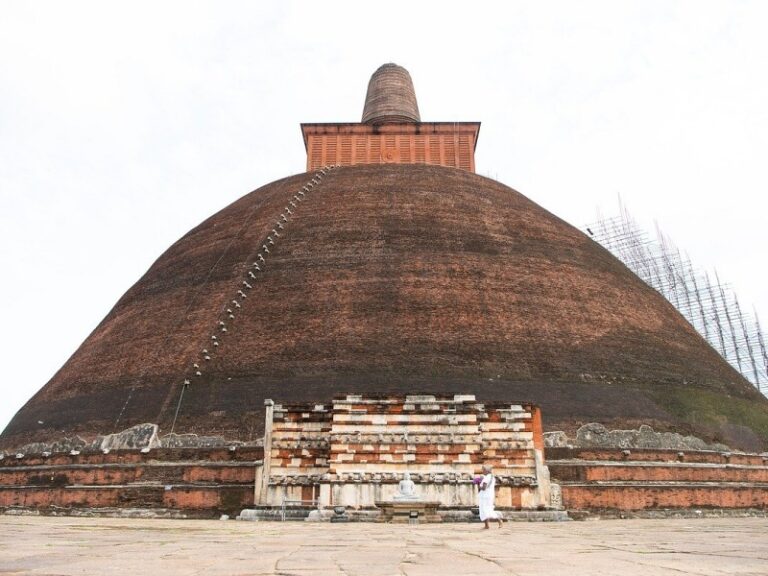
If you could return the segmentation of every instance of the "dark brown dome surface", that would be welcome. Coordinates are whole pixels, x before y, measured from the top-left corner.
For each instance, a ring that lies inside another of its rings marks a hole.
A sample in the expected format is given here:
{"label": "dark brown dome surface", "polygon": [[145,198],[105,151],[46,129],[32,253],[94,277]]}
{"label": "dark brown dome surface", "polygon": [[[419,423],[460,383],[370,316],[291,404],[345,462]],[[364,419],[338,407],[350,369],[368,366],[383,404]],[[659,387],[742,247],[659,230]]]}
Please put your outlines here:
{"label": "dark brown dome surface", "polygon": [[[313,174],[296,175],[261,187],[214,215],[171,246],[121,300],[57,374],[18,413],[0,438],[3,447],[75,433],[86,436],[114,432],[142,422],[159,422],[164,433],[170,430],[185,377],[191,381],[180,406],[175,431],[225,435],[230,439],[250,440],[262,433],[265,397],[281,401],[325,401],[337,394],[470,393],[482,400],[528,400],[541,404],[547,429],[569,429],[591,420],[627,428],[646,422],[660,429],[688,431],[734,444],[764,442],[768,434],[768,402],[720,357],[668,303],[595,242],[517,192],[497,182],[457,169],[420,165],[372,165],[332,169],[289,214],[283,209]],[[271,249],[255,280],[247,275],[264,244]],[[281,213],[288,215],[283,230],[276,227]],[[193,362],[199,364],[203,376],[194,376]]]}

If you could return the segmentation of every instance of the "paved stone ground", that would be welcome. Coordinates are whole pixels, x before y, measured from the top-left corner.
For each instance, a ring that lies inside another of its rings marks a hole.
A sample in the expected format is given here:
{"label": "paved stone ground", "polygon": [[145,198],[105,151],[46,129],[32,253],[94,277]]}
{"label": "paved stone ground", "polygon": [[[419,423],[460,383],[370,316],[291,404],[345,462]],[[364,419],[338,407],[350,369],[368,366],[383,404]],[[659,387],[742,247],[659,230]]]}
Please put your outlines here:
{"label": "paved stone ground", "polygon": [[615,575],[768,575],[768,518],[671,520],[611,520],[558,523],[508,523],[503,529],[481,530],[477,524],[419,525],[272,523],[205,521],[29,517],[0,516],[0,574],[36,575],[238,575],[350,575],[497,575],[501,574],[546,576]]}

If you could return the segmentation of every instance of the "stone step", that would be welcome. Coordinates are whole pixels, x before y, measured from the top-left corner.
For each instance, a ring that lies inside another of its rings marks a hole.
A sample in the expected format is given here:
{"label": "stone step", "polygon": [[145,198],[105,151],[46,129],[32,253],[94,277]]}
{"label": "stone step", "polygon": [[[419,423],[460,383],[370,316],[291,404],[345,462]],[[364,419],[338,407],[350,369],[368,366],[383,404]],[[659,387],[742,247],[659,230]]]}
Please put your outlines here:
{"label": "stone step", "polygon": [[551,461],[547,463],[552,479],[561,483],[611,481],[651,482],[768,482],[768,466],[731,465],[702,463],[658,462],[645,462],[585,461],[571,460],[567,461]]}
{"label": "stone step", "polygon": [[217,484],[255,482],[256,462],[232,462],[210,463],[190,462],[146,463],[131,463],[87,464],[69,464],[7,467],[0,467],[0,485],[26,485],[47,486],[86,485],[111,485],[153,481],[161,484],[180,483],[210,483]]}
{"label": "stone step", "polygon": [[150,484],[127,484],[121,485],[48,487],[34,486],[0,486],[0,509],[25,508],[32,508],[40,510],[70,508],[127,508],[171,509],[189,511],[203,511],[213,514],[217,511],[232,514],[253,503],[254,488],[252,484],[195,485],[187,484],[166,485]]}
{"label": "stone step", "polygon": [[751,508],[764,509],[768,508],[768,483],[728,482],[655,482],[570,482],[560,483],[564,507],[569,510],[638,510],[661,509],[711,508]]}
{"label": "stone step", "polygon": [[[533,510],[527,511],[502,509],[496,508],[503,514],[505,521],[524,522],[553,522],[570,520],[568,512],[559,510]],[[285,521],[308,521],[331,522],[334,514],[331,510],[325,509],[318,513],[316,508],[306,507],[286,507]],[[469,522],[480,523],[476,508],[461,508],[439,507],[436,512],[442,522]],[[242,510],[237,519],[248,521],[281,521],[282,517],[280,507],[256,507]],[[381,521],[381,511],[377,509],[363,509],[359,510],[347,509],[344,515],[344,520],[352,522],[374,522]],[[422,517],[418,523],[424,523],[426,519]]]}
{"label": "stone step", "polygon": [[79,464],[83,465],[129,463],[143,463],[156,462],[160,463],[219,462],[239,461],[250,462],[260,461],[263,457],[263,447],[234,447],[234,449],[228,448],[156,448],[144,452],[134,449],[117,449],[105,453],[100,451],[85,451],[75,454],[67,452],[56,452],[48,454],[18,454],[0,454],[0,467],[51,465],[68,465]]}
{"label": "stone step", "polygon": [[644,449],[644,448],[623,449],[617,448],[559,448],[547,447],[545,451],[545,458],[549,461],[571,460],[594,461],[617,461],[674,462],[768,466],[768,454],[754,454],[722,452],[707,450]]}

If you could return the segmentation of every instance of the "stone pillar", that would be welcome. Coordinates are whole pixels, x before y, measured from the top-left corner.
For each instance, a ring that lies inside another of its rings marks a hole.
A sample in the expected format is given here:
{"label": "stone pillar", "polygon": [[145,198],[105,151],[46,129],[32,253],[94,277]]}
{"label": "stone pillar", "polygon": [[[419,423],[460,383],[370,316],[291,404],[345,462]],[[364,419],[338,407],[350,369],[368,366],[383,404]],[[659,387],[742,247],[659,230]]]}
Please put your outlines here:
{"label": "stone pillar", "polygon": [[536,470],[536,477],[538,488],[538,500],[535,506],[551,506],[550,475],[548,467],[546,465],[544,454],[543,429],[541,411],[538,406],[532,406],[531,410],[533,434],[533,440]]}
{"label": "stone pillar", "polygon": [[318,508],[329,507],[333,505],[332,492],[330,483],[322,483],[319,485],[318,504]]}
{"label": "stone pillar", "polygon": [[271,452],[274,402],[270,399],[265,399],[264,403],[266,408],[265,421],[265,427],[263,447],[263,464],[261,468],[261,474],[259,475],[257,470],[257,482],[255,498],[256,503],[264,505],[268,504],[267,499],[269,482],[271,471]]}

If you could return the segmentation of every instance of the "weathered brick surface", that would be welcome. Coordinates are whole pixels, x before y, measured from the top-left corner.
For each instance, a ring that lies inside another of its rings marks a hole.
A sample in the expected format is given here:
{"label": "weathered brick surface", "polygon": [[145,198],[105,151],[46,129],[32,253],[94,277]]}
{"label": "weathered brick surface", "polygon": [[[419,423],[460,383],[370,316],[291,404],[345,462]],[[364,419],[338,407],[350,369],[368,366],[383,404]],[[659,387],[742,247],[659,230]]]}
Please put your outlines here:
{"label": "weathered brick surface", "polygon": [[21,458],[17,458],[14,454],[9,454],[0,460],[0,467],[5,468],[17,466],[59,465],[114,464],[148,463],[159,462],[167,463],[172,462],[249,462],[260,460],[263,456],[263,447],[238,447],[233,450],[226,448],[209,449],[205,448],[167,448],[153,449],[148,452],[124,449],[105,452],[84,452],[77,454],[64,453],[40,454],[23,454]]}
{"label": "weathered brick surface", "polygon": [[380,124],[386,122],[420,122],[420,115],[413,83],[409,73],[406,69],[393,63],[388,63],[379,67],[372,76],[369,82],[361,121],[370,124]]}
{"label": "weathered brick surface", "polygon": [[475,498],[472,478],[481,472],[483,463],[493,466],[499,487],[496,500],[503,506],[530,507],[549,504],[549,477],[543,464],[539,408],[531,403],[479,403],[471,396],[444,397],[416,396],[370,398],[351,395],[320,406],[308,404],[274,405],[269,452],[269,484],[263,496],[265,503],[279,504],[283,498],[300,499],[306,494],[329,505],[339,502],[355,506],[372,506],[377,499],[390,499],[406,471],[419,486],[423,497],[436,499],[446,505],[473,505]]}
{"label": "weathered brick surface", "polygon": [[[669,410],[671,395],[708,393],[712,407],[741,401],[768,411],[768,402],[721,359],[669,304],[596,243],[512,189],[467,171],[426,164],[346,166],[333,171],[312,191],[269,254],[269,260],[202,373],[185,392],[175,429],[251,441],[263,432],[263,399],[279,398],[287,402],[322,401],[340,394],[474,393],[482,402],[521,398],[541,405],[546,429],[566,429],[575,422],[601,422],[619,428],[650,422],[657,430],[693,426]],[[90,437],[119,428],[152,421],[170,430],[184,377],[209,341],[224,310],[289,199],[313,174],[301,174],[266,185],[209,218],[174,244],[127,293],[49,383],[24,406],[0,437],[0,447],[8,448],[62,434]],[[697,434],[706,439],[717,431],[703,427]],[[750,425],[736,416],[726,424]]]}
{"label": "weathered brick surface", "polygon": [[471,401],[456,401],[452,398],[413,400],[417,397],[369,399],[366,403],[352,399],[336,399],[330,405],[321,407],[303,404],[277,405],[274,412],[270,458],[272,475],[299,475],[325,473],[364,472],[386,473],[418,468],[432,473],[477,474],[483,462],[494,465],[499,476],[510,470],[515,474],[535,477],[534,415],[539,415],[538,407],[528,404],[515,405],[481,404]]}
{"label": "weathered brick surface", "polygon": [[167,508],[191,512],[205,511],[214,515],[220,513],[235,513],[253,504],[253,486],[196,486],[172,487],[168,490],[163,486],[117,486],[71,487],[61,488],[49,487],[45,489],[25,487],[12,489],[0,485],[0,508],[22,507],[44,511],[49,508],[88,508],[92,509],[105,508]]}
{"label": "weathered brick surface", "polygon": [[77,507],[88,508],[123,507],[171,508],[187,511],[231,511],[252,504],[256,470],[264,451],[259,448],[238,450],[174,449],[150,451],[147,455],[137,451],[122,450],[108,453],[58,454],[0,461],[0,508],[16,506],[44,509],[52,507],[67,508]]}
{"label": "weathered brick surface", "polygon": [[573,510],[648,510],[662,508],[698,508],[702,507],[725,508],[768,508],[768,485],[736,485],[730,484],[718,485],[711,483],[696,485],[681,484],[676,486],[662,485],[655,486],[646,484],[621,485],[571,484],[562,486],[563,499],[566,507]]}
{"label": "weathered brick surface", "polygon": [[579,449],[547,449],[548,463],[552,480],[561,485],[564,506],[569,509],[598,510],[645,510],[659,508],[721,507],[726,508],[768,508],[768,459],[761,455],[729,453],[640,449],[631,450]]}
{"label": "weathered brick surface", "polygon": [[768,467],[731,466],[680,464],[666,464],[610,465],[596,465],[588,463],[571,463],[549,462],[550,473],[553,480],[598,482],[603,481],[664,482],[743,482],[768,483]]}
{"label": "weathered brick surface", "polygon": [[247,486],[197,487],[176,487],[171,490],[163,490],[162,507],[183,510],[214,510],[218,512],[233,514],[239,512],[244,508],[253,505],[253,485]]}
{"label": "weathered brick surface", "polygon": [[707,464],[729,464],[753,466],[768,466],[768,456],[757,454],[705,451],[685,451],[675,450],[641,449],[626,450],[618,449],[568,448],[547,448],[545,452],[548,460],[553,461],[567,460],[600,461],[614,461],[641,462],[645,461],[656,462],[679,462]]}

